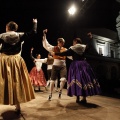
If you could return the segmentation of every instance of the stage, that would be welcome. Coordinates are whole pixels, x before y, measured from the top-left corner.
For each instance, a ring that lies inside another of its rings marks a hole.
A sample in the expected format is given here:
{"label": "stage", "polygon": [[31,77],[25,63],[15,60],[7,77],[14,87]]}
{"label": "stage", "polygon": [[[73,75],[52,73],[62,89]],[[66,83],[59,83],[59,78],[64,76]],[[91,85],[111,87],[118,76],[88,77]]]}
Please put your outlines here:
{"label": "stage", "polygon": [[61,99],[58,99],[58,92],[55,92],[54,90],[53,96],[51,101],[46,100],[48,99],[49,91],[45,91],[44,87],[42,90],[44,91],[40,92],[37,92],[35,93],[36,97],[37,98],[29,102],[21,104],[22,113],[20,117],[16,115],[14,111],[15,107],[14,106],[4,105],[0,105],[0,111],[1,117],[0,115],[0,120],[120,120],[120,99],[111,97],[97,95],[97,96],[88,97],[87,100],[87,104],[80,104],[76,103],[76,98],[74,97],[70,97],[65,94],[67,93],[66,89],[63,90],[62,97]]}

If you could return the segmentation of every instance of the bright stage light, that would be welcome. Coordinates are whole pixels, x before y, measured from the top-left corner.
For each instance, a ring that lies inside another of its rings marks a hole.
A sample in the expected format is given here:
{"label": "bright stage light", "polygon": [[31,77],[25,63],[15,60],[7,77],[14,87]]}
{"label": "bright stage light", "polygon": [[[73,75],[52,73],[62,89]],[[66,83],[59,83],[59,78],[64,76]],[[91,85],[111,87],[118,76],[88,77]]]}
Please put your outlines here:
{"label": "bright stage light", "polygon": [[76,9],[74,5],[72,6],[68,9],[68,11],[70,15],[74,15],[76,11]]}

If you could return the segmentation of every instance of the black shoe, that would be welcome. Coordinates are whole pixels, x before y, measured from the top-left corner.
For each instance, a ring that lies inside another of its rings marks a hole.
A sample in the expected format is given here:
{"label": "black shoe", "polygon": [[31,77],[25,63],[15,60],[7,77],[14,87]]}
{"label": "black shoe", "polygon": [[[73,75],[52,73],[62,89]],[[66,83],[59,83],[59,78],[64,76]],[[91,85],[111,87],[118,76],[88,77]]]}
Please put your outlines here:
{"label": "black shoe", "polygon": [[78,100],[76,100],[76,103],[80,103],[80,101]]}
{"label": "black shoe", "polygon": [[59,94],[58,98],[60,99],[61,97],[62,91],[60,91]]}
{"label": "black shoe", "polygon": [[48,99],[50,102],[52,98],[52,94],[50,94],[48,98]]}
{"label": "black shoe", "polygon": [[80,103],[82,104],[86,104],[88,102],[85,100],[81,100]]}
{"label": "black shoe", "polygon": [[80,103],[80,96],[76,96],[76,103]]}
{"label": "black shoe", "polygon": [[18,115],[22,114],[21,113],[21,110],[19,109],[15,109],[15,113]]}

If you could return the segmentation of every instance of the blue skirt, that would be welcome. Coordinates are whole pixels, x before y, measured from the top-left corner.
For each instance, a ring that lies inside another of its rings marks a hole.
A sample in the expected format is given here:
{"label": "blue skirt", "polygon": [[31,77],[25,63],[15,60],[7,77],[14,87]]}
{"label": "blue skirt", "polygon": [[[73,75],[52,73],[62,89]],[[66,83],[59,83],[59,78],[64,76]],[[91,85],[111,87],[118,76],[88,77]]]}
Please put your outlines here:
{"label": "blue skirt", "polygon": [[69,96],[74,96],[72,95],[79,96],[88,96],[97,95],[101,93],[100,85],[99,84],[93,71],[91,67],[88,63],[87,61],[83,60],[79,61],[73,61],[70,66],[68,74],[67,92],[68,97]]}

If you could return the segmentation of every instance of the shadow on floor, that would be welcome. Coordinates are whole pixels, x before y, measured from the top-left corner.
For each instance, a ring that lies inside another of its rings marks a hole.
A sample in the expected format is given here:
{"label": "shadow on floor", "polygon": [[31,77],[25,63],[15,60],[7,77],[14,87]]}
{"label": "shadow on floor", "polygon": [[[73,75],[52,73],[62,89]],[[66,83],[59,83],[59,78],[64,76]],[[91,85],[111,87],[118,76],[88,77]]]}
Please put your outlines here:
{"label": "shadow on floor", "polygon": [[[21,120],[25,120],[24,116],[22,114],[18,115],[14,112],[16,111],[13,111],[9,110],[11,111],[6,111],[1,114],[2,118],[3,119],[0,119],[1,120]],[[21,118],[22,118],[23,119],[21,119]]]}
{"label": "shadow on floor", "polygon": [[86,109],[97,108],[101,106],[91,103],[87,103],[83,104],[79,103],[69,103],[71,104],[67,104],[66,108],[69,109],[75,110],[80,109]]}

